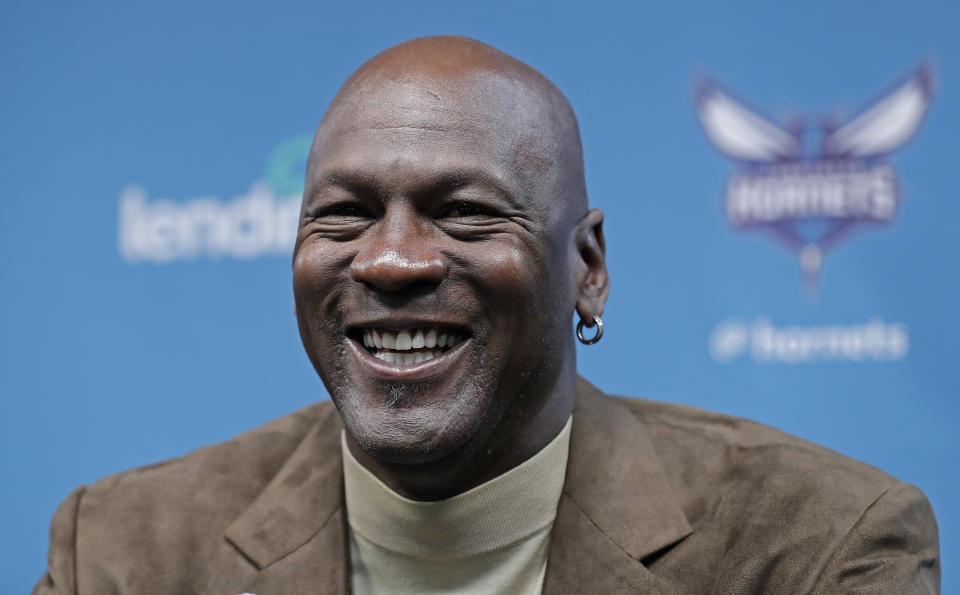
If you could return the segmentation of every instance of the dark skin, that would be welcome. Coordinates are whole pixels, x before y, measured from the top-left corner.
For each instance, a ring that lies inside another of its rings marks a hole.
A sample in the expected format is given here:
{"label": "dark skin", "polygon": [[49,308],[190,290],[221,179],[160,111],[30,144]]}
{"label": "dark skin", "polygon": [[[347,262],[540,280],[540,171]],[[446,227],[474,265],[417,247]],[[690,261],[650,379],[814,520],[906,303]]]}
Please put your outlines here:
{"label": "dark skin", "polygon": [[[601,313],[609,290],[600,210],[588,210],[579,137],[573,113],[560,91],[534,69],[478,41],[454,37],[417,39],[391,48],[368,61],[344,84],[320,125],[311,151],[293,269],[298,324],[305,349],[343,418],[350,450],[365,467],[398,493],[420,501],[447,498],[481,484],[530,458],[558,434],[572,411],[576,378],[573,313],[588,321]],[[364,342],[373,330],[395,334],[433,328],[459,338],[457,344],[422,364],[382,361],[384,351]]]}

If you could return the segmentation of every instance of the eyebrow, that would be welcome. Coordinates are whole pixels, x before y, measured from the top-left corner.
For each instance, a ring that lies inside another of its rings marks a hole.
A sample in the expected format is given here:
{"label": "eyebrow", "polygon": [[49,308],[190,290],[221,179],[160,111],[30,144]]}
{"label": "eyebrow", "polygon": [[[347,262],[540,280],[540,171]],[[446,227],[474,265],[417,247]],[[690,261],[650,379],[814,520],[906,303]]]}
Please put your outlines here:
{"label": "eyebrow", "polygon": [[[477,186],[489,189],[509,203],[511,207],[520,211],[525,210],[515,194],[505,183],[495,176],[479,168],[464,168],[445,171],[429,177],[426,182],[414,191],[414,196],[448,193],[469,186]],[[309,194],[309,200],[323,188],[331,186],[342,188],[357,194],[365,194],[382,200],[386,198],[376,175],[356,170],[334,169],[324,173],[312,184]]]}

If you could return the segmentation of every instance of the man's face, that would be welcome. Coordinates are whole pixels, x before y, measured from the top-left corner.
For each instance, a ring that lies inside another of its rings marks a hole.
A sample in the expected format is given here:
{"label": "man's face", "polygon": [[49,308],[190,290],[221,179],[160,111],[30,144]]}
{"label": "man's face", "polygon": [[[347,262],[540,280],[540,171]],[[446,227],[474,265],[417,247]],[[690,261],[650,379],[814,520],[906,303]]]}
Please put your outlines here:
{"label": "man's face", "polygon": [[298,322],[304,347],[340,412],[350,436],[369,456],[387,463],[429,463],[483,447],[499,425],[521,423],[522,410],[535,409],[554,384],[565,357],[572,357],[570,318],[574,308],[574,283],[570,270],[571,230],[558,231],[555,163],[535,109],[519,109],[525,93],[515,82],[487,73],[478,73],[458,81],[429,78],[379,79],[359,83],[349,99],[334,106],[319,131],[311,155],[293,270]]}

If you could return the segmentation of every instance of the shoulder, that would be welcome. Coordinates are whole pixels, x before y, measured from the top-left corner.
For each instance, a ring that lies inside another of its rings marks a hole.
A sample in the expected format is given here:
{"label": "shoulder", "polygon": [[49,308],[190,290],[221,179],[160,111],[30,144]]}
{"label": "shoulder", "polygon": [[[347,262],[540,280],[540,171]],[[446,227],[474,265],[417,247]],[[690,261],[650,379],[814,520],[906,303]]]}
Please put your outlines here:
{"label": "shoulder", "polygon": [[613,397],[636,416],[648,431],[658,457],[667,472],[672,468],[697,471],[715,487],[719,484],[731,487],[741,484],[766,487],[764,492],[782,497],[787,493],[804,492],[808,497],[818,493],[836,500],[871,502],[885,491],[900,483],[896,478],[876,468],[832,450],[763,424],[741,418],[683,405],[628,397]]}
{"label": "shoulder", "polygon": [[[200,448],[180,457],[110,475],[88,486],[84,492],[81,513],[89,515],[95,505],[107,505],[113,508],[131,506],[139,508],[141,513],[157,508],[175,508],[185,514],[200,512],[222,514],[235,506],[244,506],[261,491],[311,429],[335,410],[329,401],[316,403],[239,435],[227,441]],[[194,510],[208,505],[212,510]]]}
{"label": "shoulder", "polygon": [[[182,585],[177,584],[200,559],[208,566],[229,569],[238,575],[248,570],[223,537],[228,526],[256,499],[311,430],[337,431],[339,419],[331,402],[319,402],[226,441],[198,449],[185,456],[115,474],[75,490],[59,508],[52,523],[48,573],[38,586],[38,593],[71,592],[81,585],[92,586],[94,592],[120,577],[132,584],[141,582],[156,583],[160,592],[177,592]],[[172,568],[179,569],[180,574],[167,571]]]}
{"label": "shoulder", "polygon": [[[626,397],[612,397],[641,422],[656,453],[656,457],[695,533],[678,547],[676,561],[687,555],[704,562],[716,552],[724,552],[716,562],[718,584],[738,582],[733,576],[765,575],[767,583],[775,585],[781,576],[786,586],[793,583],[797,593],[827,589],[842,591],[856,585],[902,587],[912,593],[913,585],[938,583],[938,534],[932,510],[922,491],[874,467],[761,423],[687,406]],[[868,560],[884,559],[884,564],[872,564]]]}
{"label": "shoulder", "polygon": [[235,508],[238,514],[266,485],[310,430],[335,412],[331,402],[316,403],[238,435],[227,441],[200,448],[180,457],[126,471],[103,478],[87,487],[83,495],[81,515],[89,518],[97,507],[105,507],[115,512],[129,507],[137,510],[139,518],[149,518],[151,513],[169,510],[181,515],[228,516]]}

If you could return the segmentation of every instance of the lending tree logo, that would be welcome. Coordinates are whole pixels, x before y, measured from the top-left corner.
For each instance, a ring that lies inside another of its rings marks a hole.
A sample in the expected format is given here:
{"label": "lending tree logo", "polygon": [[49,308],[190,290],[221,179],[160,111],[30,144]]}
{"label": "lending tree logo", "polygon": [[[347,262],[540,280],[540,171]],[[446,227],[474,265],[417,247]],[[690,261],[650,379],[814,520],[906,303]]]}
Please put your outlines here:
{"label": "lending tree logo", "polygon": [[266,163],[264,178],[254,182],[245,194],[226,200],[213,197],[202,197],[185,200],[149,199],[146,190],[138,185],[124,188],[119,201],[118,230],[118,248],[123,259],[129,263],[149,262],[158,264],[205,259],[251,259],[265,256],[290,254],[295,241],[303,184],[303,174],[312,138],[308,135],[300,135],[283,140],[271,152]]}

